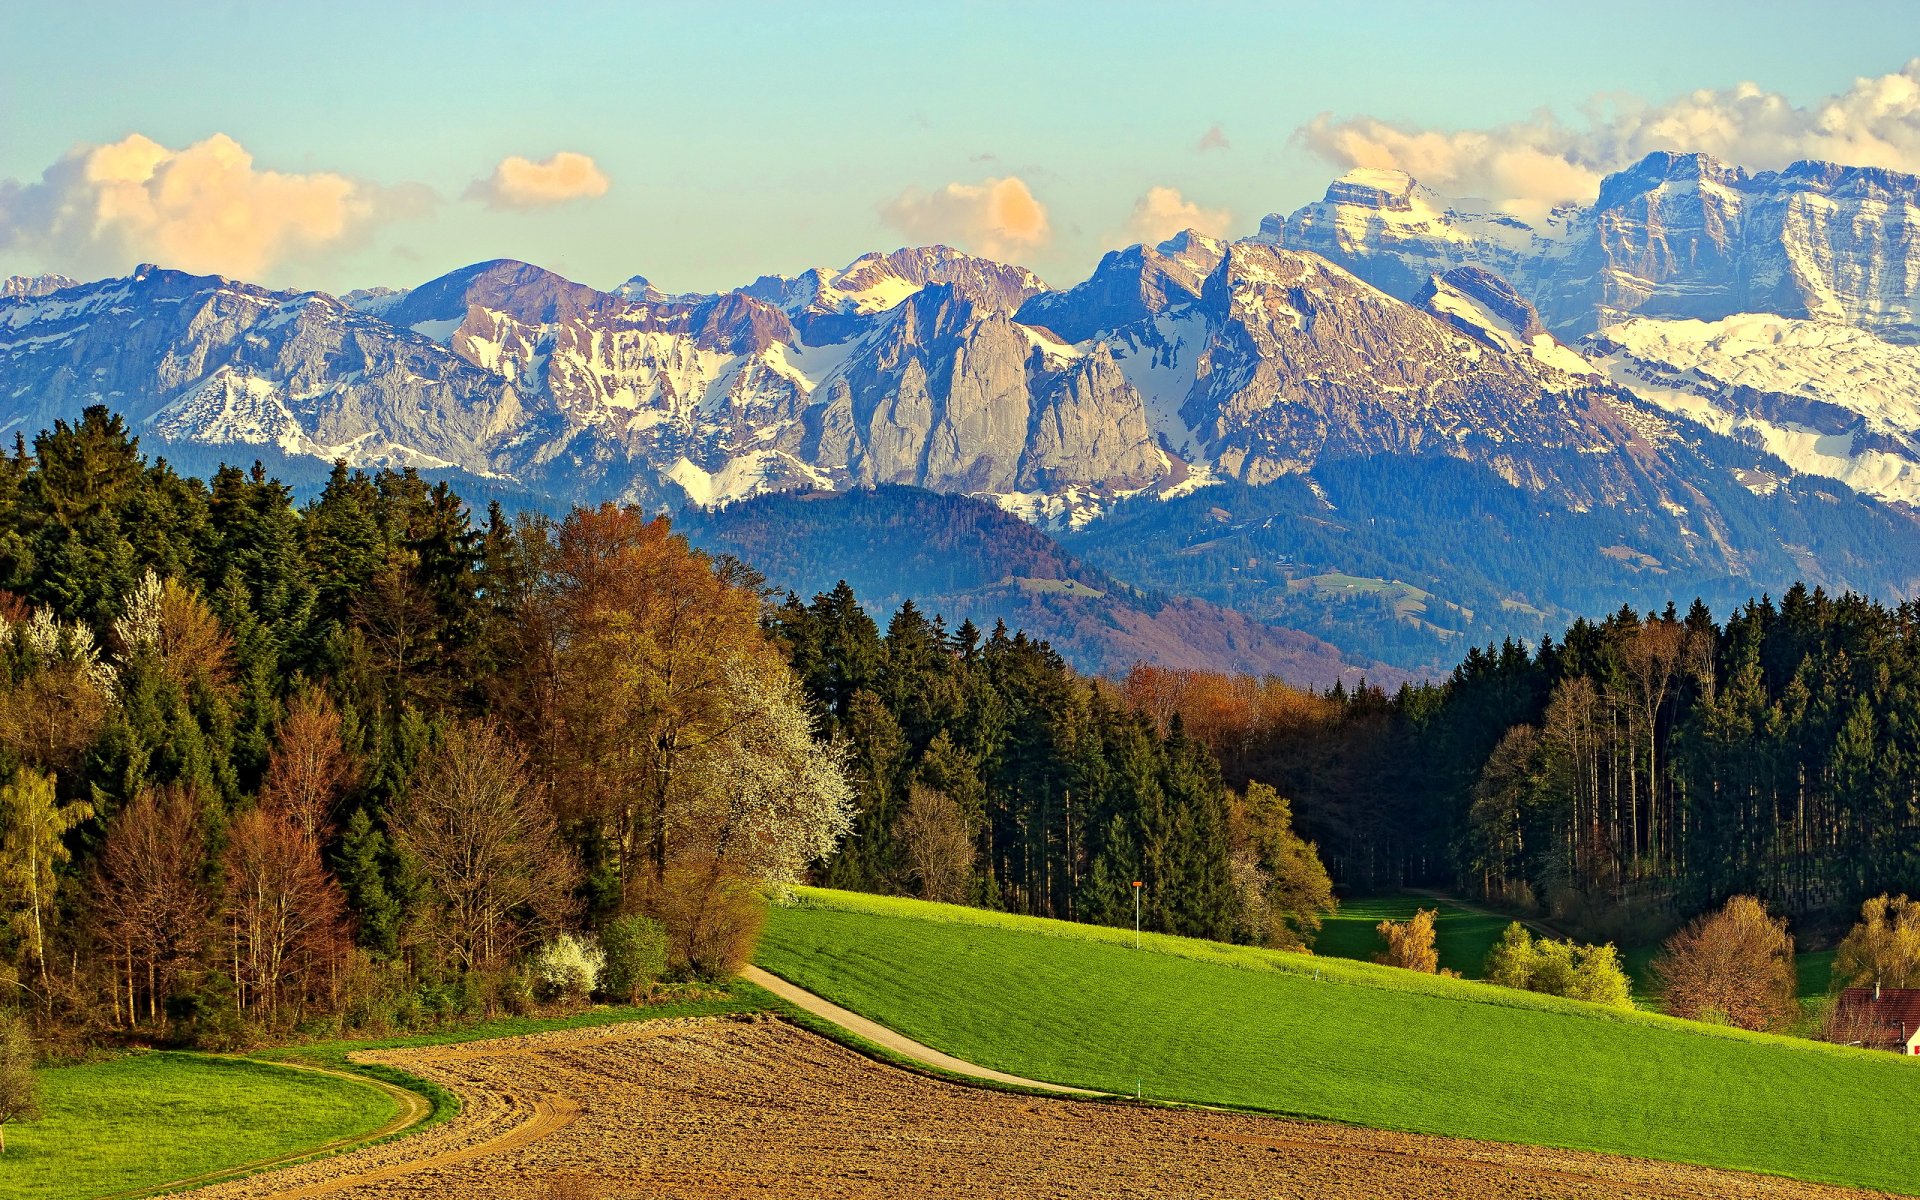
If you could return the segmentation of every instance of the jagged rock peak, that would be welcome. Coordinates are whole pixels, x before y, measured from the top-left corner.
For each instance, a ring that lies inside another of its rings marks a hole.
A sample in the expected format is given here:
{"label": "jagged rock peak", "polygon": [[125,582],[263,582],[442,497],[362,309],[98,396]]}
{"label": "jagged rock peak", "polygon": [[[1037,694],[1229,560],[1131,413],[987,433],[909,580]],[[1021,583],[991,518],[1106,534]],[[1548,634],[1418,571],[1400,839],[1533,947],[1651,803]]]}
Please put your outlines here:
{"label": "jagged rock peak", "polygon": [[79,281],[64,275],[50,273],[31,276],[10,276],[0,281],[0,298],[39,298],[70,287],[78,286]]}
{"label": "jagged rock peak", "polygon": [[1462,324],[1456,313],[1446,307],[1443,298],[1449,291],[1484,308],[1521,338],[1529,340],[1546,332],[1535,308],[1504,278],[1483,268],[1468,266],[1455,268],[1431,278],[1427,286],[1414,300],[1414,305],[1437,315],[1476,337],[1481,336],[1478,330]]}

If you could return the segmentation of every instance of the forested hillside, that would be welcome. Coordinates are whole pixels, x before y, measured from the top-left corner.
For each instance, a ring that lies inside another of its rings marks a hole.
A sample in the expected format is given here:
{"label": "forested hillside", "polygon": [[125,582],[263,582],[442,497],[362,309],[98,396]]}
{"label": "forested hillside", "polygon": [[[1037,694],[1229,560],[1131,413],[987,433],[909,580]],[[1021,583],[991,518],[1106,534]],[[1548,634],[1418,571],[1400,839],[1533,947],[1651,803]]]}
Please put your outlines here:
{"label": "forested hillside", "polygon": [[1406,676],[1401,671],[1340,650],[1311,635],[1183,595],[1149,592],[1079,561],[1048,534],[982,500],[893,484],[841,493],[771,494],[711,511],[688,511],[679,525],[697,546],[748,560],[775,585],[809,597],[845,580],[868,604],[890,610],[909,598],[956,621],[969,619],[984,627],[1000,621],[1047,641],[1078,669],[1097,674],[1121,674],[1136,663],[1281,676],[1297,686],[1321,688],[1368,679],[1391,686]]}

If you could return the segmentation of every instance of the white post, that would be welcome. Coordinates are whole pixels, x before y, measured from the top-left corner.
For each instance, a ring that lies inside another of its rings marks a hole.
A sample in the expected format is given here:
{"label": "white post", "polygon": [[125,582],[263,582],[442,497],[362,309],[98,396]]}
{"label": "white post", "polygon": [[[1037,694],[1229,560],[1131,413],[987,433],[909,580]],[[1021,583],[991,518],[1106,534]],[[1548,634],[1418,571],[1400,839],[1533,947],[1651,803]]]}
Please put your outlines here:
{"label": "white post", "polygon": [[1140,949],[1140,902],[1142,881],[1134,881],[1133,885],[1135,900],[1135,949]]}

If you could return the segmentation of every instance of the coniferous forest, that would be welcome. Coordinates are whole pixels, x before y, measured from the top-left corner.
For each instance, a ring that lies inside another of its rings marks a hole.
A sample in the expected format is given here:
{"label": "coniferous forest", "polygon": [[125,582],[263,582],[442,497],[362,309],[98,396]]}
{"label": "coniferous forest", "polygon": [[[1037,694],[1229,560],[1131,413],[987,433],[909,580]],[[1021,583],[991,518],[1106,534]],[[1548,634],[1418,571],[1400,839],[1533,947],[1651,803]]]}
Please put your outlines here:
{"label": "coniferous forest", "polygon": [[1137,880],[1147,928],[1269,945],[1307,945],[1339,889],[1445,886],[1610,936],[1666,929],[1741,892],[1792,915],[1841,913],[1877,892],[1920,889],[1916,610],[1797,589],[1717,619],[1703,607],[1577,623],[1560,639],[1472,651],[1447,679],[1386,694],[1370,686],[1315,694],[1269,680],[1137,667],[1123,679],[1086,678],[1020,631],[948,625],[910,603],[876,616],[844,585],[809,599],[768,593],[750,565],[693,551],[664,519],[609,505],[553,517],[470,512],[457,495],[410,472],[337,470],[306,503],[260,470],[221,469],[204,483],[146,458],[118,419],[98,408],[16,447],[0,465],[0,980],[9,1005],[75,1036],[229,1044],[274,1033],[406,1027],[582,999],[587,977],[610,999],[727,973],[749,953],[766,896],[801,880],[1099,923],[1131,922]]}

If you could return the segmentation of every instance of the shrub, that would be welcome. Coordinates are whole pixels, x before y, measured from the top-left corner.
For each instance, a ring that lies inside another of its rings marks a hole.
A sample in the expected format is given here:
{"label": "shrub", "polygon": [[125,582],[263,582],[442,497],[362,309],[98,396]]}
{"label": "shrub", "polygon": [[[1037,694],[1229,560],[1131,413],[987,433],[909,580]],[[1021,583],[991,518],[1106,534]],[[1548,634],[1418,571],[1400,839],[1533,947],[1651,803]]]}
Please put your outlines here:
{"label": "shrub", "polygon": [[37,1119],[40,1115],[38,1082],[35,1072],[35,1052],[25,1022],[17,1017],[0,1017],[0,1153],[4,1153],[4,1125],[12,1121]]}
{"label": "shrub", "polygon": [[765,922],[765,904],[750,880],[728,870],[725,864],[713,859],[695,860],[671,865],[661,880],[647,880],[640,888],[640,907],[655,916],[666,929],[670,964],[674,969],[712,978],[731,976],[750,959]]}
{"label": "shrub", "polygon": [[1503,986],[1623,1008],[1632,1008],[1630,983],[1612,944],[1578,946],[1570,940],[1534,939],[1522,924],[1513,921],[1488,955],[1485,969],[1485,981]]}
{"label": "shrub", "polygon": [[1374,961],[1386,965],[1431,974],[1438,971],[1438,960],[1435,942],[1435,922],[1438,910],[1417,909],[1414,917],[1405,922],[1383,921],[1377,925],[1377,932],[1387,941],[1387,950],[1374,956]]}
{"label": "shrub", "polygon": [[600,936],[604,962],[599,981],[599,990],[606,998],[638,1004],[643,992],[666,973],[668,958],[667,930],[660,922],[636,913],[617,917],[606,925]]}
{"label": "shrub", "polygon": [[572,934],[562,934],[540,947],[534,959],[533,970],[536,993],[544,999],[585,999],[598,984],[606,957],[598,945]]}

